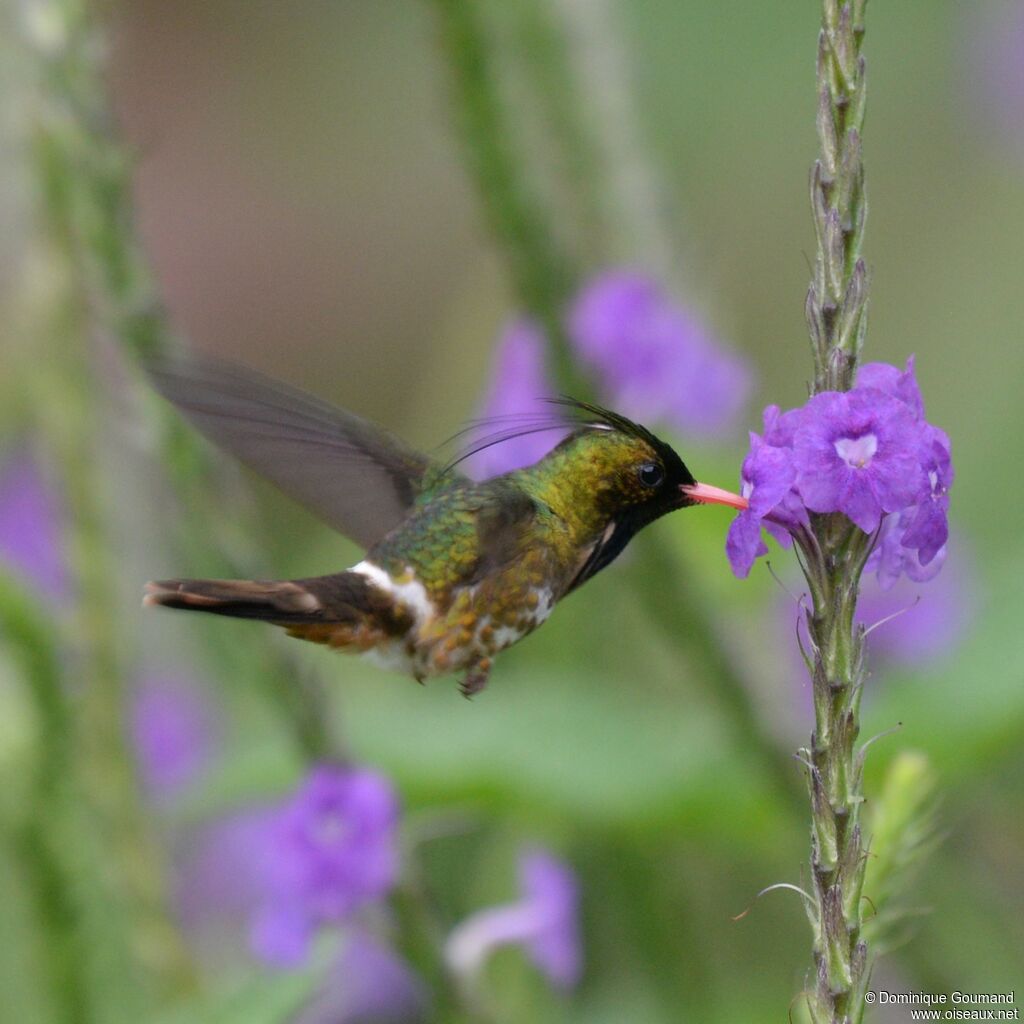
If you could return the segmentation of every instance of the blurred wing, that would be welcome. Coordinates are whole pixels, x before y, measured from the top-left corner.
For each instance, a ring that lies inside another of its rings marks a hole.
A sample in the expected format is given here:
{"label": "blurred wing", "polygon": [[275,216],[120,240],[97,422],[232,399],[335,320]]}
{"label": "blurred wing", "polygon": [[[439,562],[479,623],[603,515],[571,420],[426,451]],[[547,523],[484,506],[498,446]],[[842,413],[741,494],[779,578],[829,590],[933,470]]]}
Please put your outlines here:
{"label": "blurred wing", "polygon": [[439,471],[437,465],[381,428],[303,392],[252,372],[205,360],[182,360],[151,366],[148,371],[155,386],[202,434],[281,489],[333,528],[365,547],[371,547],[403,519],[418,495]]}

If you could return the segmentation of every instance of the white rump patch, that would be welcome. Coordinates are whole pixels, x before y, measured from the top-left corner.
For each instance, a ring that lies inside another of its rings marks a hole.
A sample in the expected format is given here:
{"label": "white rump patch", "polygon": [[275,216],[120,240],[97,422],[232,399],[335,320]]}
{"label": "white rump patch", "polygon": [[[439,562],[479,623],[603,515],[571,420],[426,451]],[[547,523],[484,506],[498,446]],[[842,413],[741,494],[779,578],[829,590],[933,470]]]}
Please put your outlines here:
{"label": "white rump patch", "polygon": [[395,602],[407,608],[414,616],[417,629],[435,617],[436,609],[422,583],[417,580],[410,569],[409,573],[414,577],[407,582],[397,584],[387,572],[371,562],[365,560],[352,567],[351,571],[362,575],[378,589],[391,596]]}

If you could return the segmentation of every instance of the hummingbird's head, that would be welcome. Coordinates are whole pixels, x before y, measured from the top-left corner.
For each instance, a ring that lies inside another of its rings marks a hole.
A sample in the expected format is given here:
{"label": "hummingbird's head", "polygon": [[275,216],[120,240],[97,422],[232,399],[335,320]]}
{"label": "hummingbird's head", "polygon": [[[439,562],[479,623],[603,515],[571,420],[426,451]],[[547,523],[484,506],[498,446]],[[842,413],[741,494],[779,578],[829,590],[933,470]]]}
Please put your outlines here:
{"label": "hummingbird's head", "polygon": [[542,462],[548,464],[550,485],[567,497],[571,494],[579,517],[596,526],[613,523],[628,536],[666,513],[696,504],[710,502],[746,507],[745,499],[698,483],[675,450],[645,427],[613,411],[588,403],[565,400],[566,404],[582,415],[583,424],[558,445]]}
{"label": "hummingbird's head", "polygon": [[517,474],[524,485],[576,530],[575,541],[588,553],[567,589],[573,590],[615,559],[638,530],[669,512],[699,503],[721,503],[744,509],[747,505],[745,498],[697,482],[673,447],[644,427],[619,414],[589,403],[564,400],[583,419],[580,426],[537,464]]}

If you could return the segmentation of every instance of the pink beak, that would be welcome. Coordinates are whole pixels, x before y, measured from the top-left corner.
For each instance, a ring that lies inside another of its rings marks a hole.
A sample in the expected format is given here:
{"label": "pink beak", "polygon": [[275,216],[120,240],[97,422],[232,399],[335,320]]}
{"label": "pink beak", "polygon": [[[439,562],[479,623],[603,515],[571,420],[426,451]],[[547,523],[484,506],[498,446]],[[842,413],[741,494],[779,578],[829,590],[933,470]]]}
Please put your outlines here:
{"label": "pink beak", "polygon": [[700,483],[689,485],[683,485],[680,489],[686,496],[697,503],[706,504],[718,504],[745,511],[749,506],[748,500],[740,495],[711,485]]}

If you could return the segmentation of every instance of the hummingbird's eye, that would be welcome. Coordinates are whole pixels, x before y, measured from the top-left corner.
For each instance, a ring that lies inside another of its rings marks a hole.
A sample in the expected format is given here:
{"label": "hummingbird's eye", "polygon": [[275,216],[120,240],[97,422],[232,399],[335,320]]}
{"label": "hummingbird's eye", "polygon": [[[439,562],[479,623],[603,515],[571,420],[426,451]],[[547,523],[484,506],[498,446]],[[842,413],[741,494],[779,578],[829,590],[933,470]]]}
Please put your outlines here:
{"label": "hummingbird's eye", "polygon": [[656,463],[649,462],[643,464],[638,467],[638,476],[642,484],[647,487],[652,488],[658,487],[664,480],[665,472],[662,466]]}

